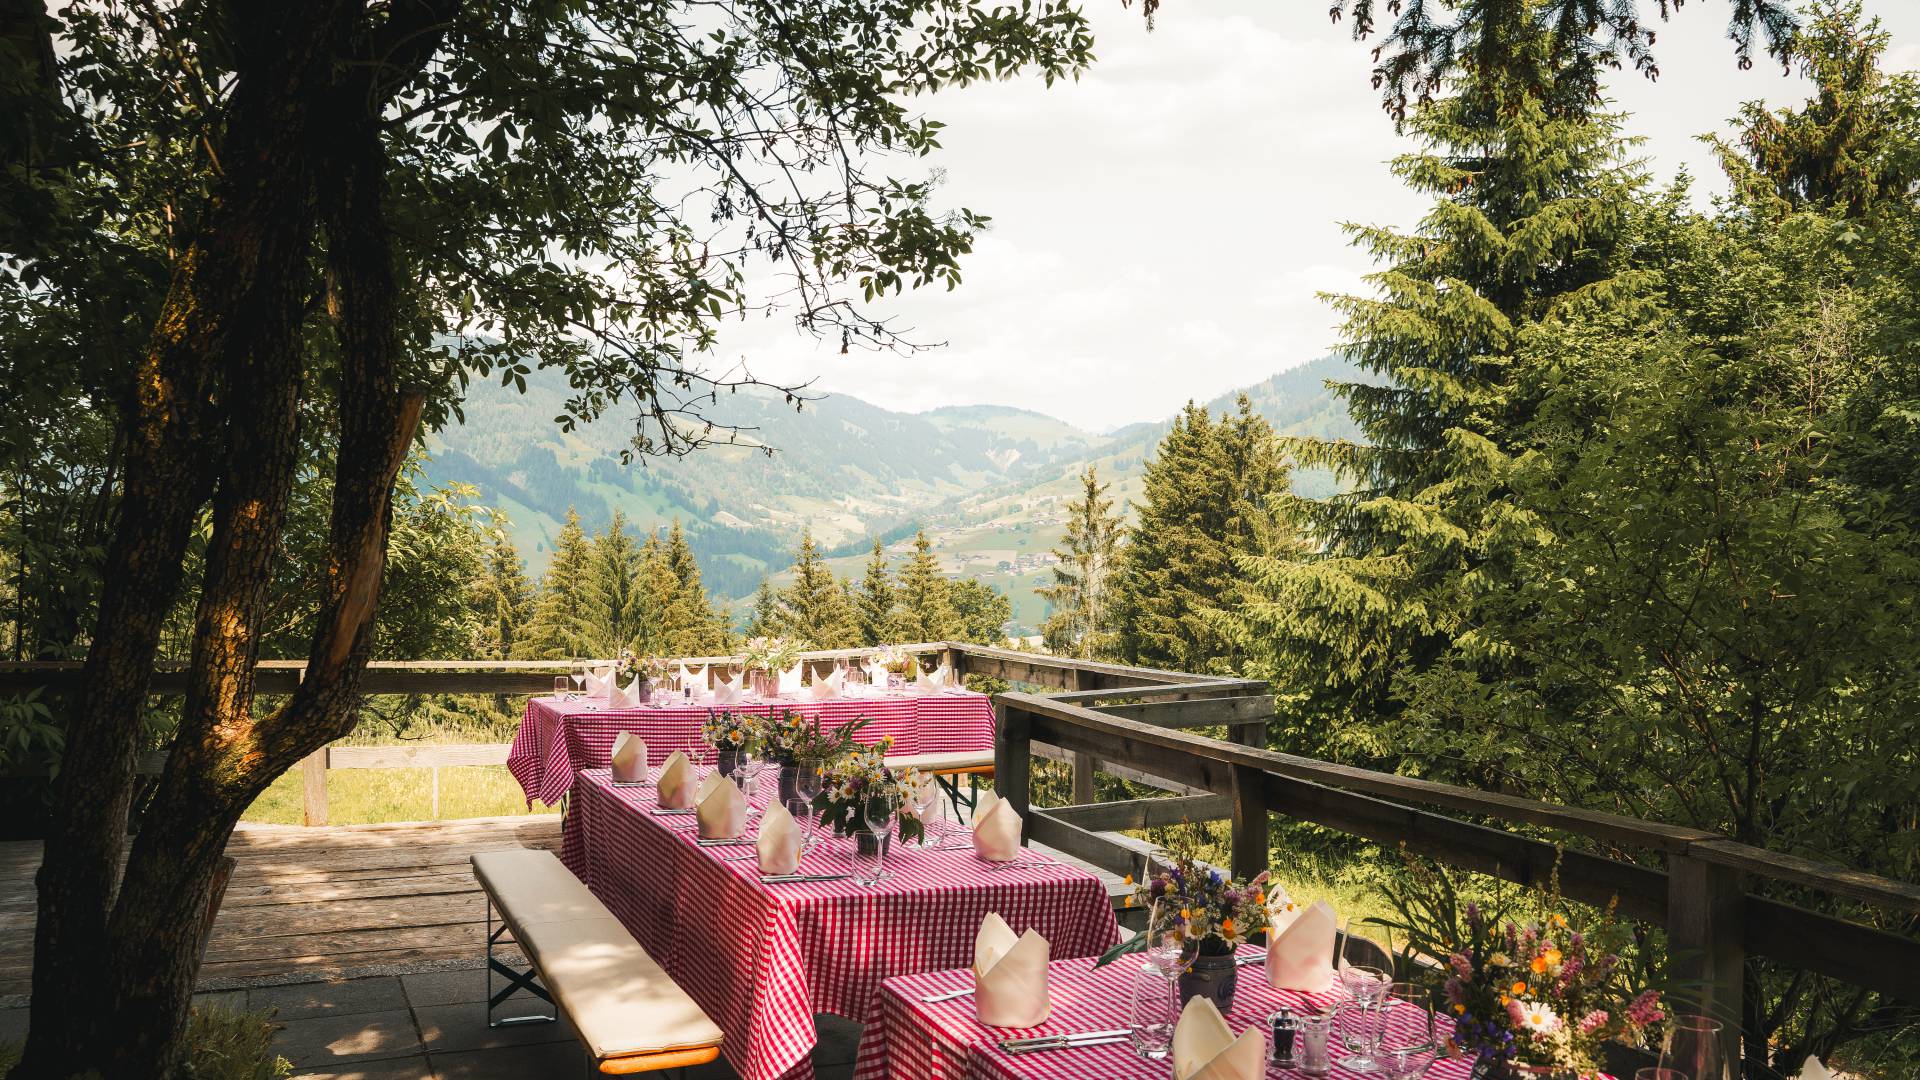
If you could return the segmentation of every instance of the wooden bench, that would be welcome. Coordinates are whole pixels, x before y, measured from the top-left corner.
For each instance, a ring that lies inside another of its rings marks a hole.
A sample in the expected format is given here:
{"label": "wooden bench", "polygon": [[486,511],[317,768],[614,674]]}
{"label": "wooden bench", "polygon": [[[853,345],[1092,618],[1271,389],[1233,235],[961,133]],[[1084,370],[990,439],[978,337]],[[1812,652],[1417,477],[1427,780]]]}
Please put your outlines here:
{"label": "wooden bench", "polygon": [[[549,850],[511,849],[475,853],[471,860],[475,876],[487,897],[488,1026],[554,1021],[566,1014],[600,1074],[621,1075],[689,1067],[716,1059],[723,1036],[719,1028],[657,964],[622,925]],[[554,1012],[494,1019],[494,1011],[517,990],[525,990],[554,1006]],[[519,972],[494,956],[494,945],[509,931],[527,958],[529,970]],[[494,974],[505,975],[509,985],[494,993]],[[494,911],[500,914],[500,927],[494,927]]]}
{"label": "wooden bench", "polygon": [[[958,818],[963,804],[971,811],[977,803],[979,777],[994,775],[994,752],[989,749],[982,751],[938,752],[907,755],[890,755],[884,759],[885,766],[891,770],[913,769],[932,774],[945,790]],[[963,774],[969,778],[969,792],[963,797],[956,779]]]}

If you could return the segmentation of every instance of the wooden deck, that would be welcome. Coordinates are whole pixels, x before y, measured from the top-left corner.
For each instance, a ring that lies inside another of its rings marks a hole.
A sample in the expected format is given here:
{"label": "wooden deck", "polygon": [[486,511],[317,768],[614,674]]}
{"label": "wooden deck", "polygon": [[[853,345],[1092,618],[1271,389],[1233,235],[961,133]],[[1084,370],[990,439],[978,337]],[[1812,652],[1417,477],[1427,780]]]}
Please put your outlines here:
{"label": "wooden deck", "polygon": [[[478,851],[517,847],[557,848],[560,836],[557,814],[450,821],[314,828],[242,824],[228,844],[237,866],[215,926],[201,973],[202,990],[478,965],[484,938],[484,900],[469,870],[469,856]],[[30,987],[35,872],[41,859],[38,842],[0,843],[0,1002],[21,1004]]]}

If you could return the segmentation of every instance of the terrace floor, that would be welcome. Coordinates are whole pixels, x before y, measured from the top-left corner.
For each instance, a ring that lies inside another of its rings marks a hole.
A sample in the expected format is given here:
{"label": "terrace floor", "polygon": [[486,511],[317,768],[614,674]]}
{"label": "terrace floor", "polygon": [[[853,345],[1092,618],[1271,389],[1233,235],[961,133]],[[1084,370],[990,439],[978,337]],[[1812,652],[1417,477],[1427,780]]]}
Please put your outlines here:
{"label": "terrace floor", "polygon": [[[307,1080],[470,1080],[583,1075],[582,1052],[566,1023],[491,1029],[485,1025],[484,898],[470,872],[469,858],[476,851],[515,847],[558,848],[559,818],[544,815],[456,821],[322,827],[241,825],[228,845],[236,867],[210,940],[195,1002],[246,1010],[274,1009],[280,1025],[279,1050]],[[0,843],[0,1042],[19,1040],[27,1027],[37,842]],[[860,1027],[838,1018],[821,1017],[814,1064],[821,1080],[850,1077]],[[720,1063],[690,1072],[691,1080],[724,1080],[734,1074]]]}

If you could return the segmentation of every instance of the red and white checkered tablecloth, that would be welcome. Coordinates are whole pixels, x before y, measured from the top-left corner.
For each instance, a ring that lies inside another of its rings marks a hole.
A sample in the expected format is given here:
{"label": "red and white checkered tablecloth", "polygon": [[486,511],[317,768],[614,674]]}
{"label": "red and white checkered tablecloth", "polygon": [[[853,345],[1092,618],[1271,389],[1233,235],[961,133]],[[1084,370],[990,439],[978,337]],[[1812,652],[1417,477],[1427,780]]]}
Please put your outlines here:
{"label": "red and white checkered tablecloth", "polygon": [[[1167,1080],[1171,1063],[1140,1058],[1127,1042],[1014,1056],[999,1049],[1001,1039],[1127,1028],[1130,1020],[1132,980],[1141,962],[1132,956],[1095,971],[1092,958],[1056,959],[1049,967],[1048,993],[1053,1007],[1047,1023],[1032,1029],[991,1028],[979,1023],[971,996],[933,1005],[921,998],[974,985],[970,969],[906,975],[885,981],[875,1015],[862,1034],[853,1080]],[[1338,999],[1338,992],[1311,995],[1270,988],[1258,963],[1241,969],[1233,1006],[1226,1018],[1236,1035],[1250,1025],[1265,1025],[1267,1017],[1284,1005],[1297,1014],[1322,1008]],[[1437,1061],[1426,1075],[1429,1080],[1464,1080],[1471,1072],[1472,1058]],[[1420,1012],[1411,1008],[1387,1014],[1396,1029],[1412,1028]],[[1329,1080],[1361,1080],[1360,1075],[1334,1065]],[[1443,1036],[1452,1028],[1442,1019]],[[1255,955],[1263,950],[1246,946]]]}
{"label": "red and white checkered tablecloth", "polygon": [[[1018,933],[1032,926],[1051,941],[1055,957],[1096,956],[1119,939],[1106,886],[1092,874],[1066,864],[992,872],[973,855],[959,826],[952,826],[958,846],[923,851],[896,843],[886,866],[896,876],[873,887],[856,887],[849,880],[780,884],[760,883],[757,864],[748,845],[699,848],[691,816],[660,816],[652,787],[614,787],[606,769],[582,771],[574,788],[566,828],[581,838],[562,858],[724,1031],[723,1055],[744,1080],[810,1076],[816,1012],[871,1022],[884,979],[971,964],[974,938],[986,913],[999,912]],[[830,839],[807,851],[800,867],[806,873],[846,873],[850,842]],[[772,793],[770,782],[752,803],[764,807]]]}
{"label": "red and white checkered tablecloth", "polygon": [[[530,699],[510,749],[507,764],[529,799],[556,804],[582,769],[608,767],[613,744],[622,731],[632,731],[647,743],[651,765],[658,765],[675,749],[694,751],[702,748],[701,726],[714,709],[707,706],[675,704],[613,710],[585,699],[557,700],[549,696]],[[896,755],[993,749],[994,715],[989,699],[982,694],[956,689],[937,692],[878,691],[872,696],[851,696],[824,701],[777,699],[721,707],[724,711],[764,714],[788,710],[821,718],[824,725],[837,726],[865,717],[873,721],[856,736],[868,744],[890,735]]]}

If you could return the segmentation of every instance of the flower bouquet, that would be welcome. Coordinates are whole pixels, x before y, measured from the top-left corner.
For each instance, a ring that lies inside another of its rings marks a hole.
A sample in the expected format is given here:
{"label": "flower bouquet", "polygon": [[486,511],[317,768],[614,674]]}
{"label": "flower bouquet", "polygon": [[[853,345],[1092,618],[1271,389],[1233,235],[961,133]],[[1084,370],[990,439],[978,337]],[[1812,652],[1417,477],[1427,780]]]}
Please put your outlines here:
{"label": "flower bouquet", "polygon": [[[837,834],[856,836],[858,844],[879,844],[883,853],[891,837],[889,817],[896,819],[901,840],[909,842],[924,838],[924,823],[910,811],[910,803],[921,778],[911,769],[897,775],[883,764],[892,740],[883,738],[878,744],[863,747],[829,762],[822,771],[822,787],[813,801],[822,825],[832,827]],[[879,831],[879,838],[874,840],[866,830]]]}
{"label": "flower bouquet", "polygon": [[[1267,872],[1245,883],[1234,882],[1227,874],[1202,862],[1188,843],[1180,842],[1168,847],[1169,861],[1159,871],[1137,886],[1129,904],[1144,902],[1150,904],[1169,898],[1180,905],[1171,915],[1174,931],[1182,942],[1183,969],[1179,977],[1181,1006],[1194,996],[1207,994],[1223,1013],[1230,1011],[1237,980],[1236,948],[1267,926],[1266,895]],[[1148,935],[1142,934],[1111,949],[1097,961],[1096,967],[1147,947]]]}
{"label": "flower bouquet", "polygon": [[777,636],[752,637],[745,643],[743,659],[751,688],[761,697],[773,697],[777,691],[779,675],[788,670],[797,662],[802,648],[799,643]]}
{"label": "flower bouquet", "polygon": [[702,733],[704,741],[716,749],[716,766],[721,775],[731,775],[738,762],[738,756],[741,751],[750,749],[757,743],[761,718],[741,715],[730,711],[709,711],[707,719],[703,722]]}
{"label": "flower bouquet", "polygon": [[854,735],[872,721],[866,716],[830,729],[823,727],[818,717],[810,718],[786,709],[780,715],[755,718],[754,741],[771,761],[782,767],[779,777],[779,796],[784,803],[798,797],[797,785],[800,770],[818,771],[826,764],[846,755],[855,745]]}
{"label": "flower bouquet", "polygon": [[1612,919],[1611,909],[1585,927],[1575,926],[1557,908],[1557,895],[1547,893],[1541,917],[1525,922],[1487,916],[1478,903],[1467,901],[1457,939],[1437,942],[1413,941],[1413,947],[1446,957],[1445,1001],[1454,1021],[1453,1044],[1476,1057],[1475,1077],[1546,1076],[1584,1080],[1600,1077],[1603,1045],[1610,1041],[1643,1044],[1648,1028],[1665,1018],[1657,991],[1630,987],[1622,952],[1630,933]]}
{"label": "flower bouquet", "polygon": [[906,671],[908,665],[913,662],[913,655],[897,646],[887,645],[875,649],[870,655],[870,662],[879,664],[891,672],[899,673]]}
{"label": "flower bouquet", "polygon": [[661,681],[666,671],[666,661],[656,658],[638,657],[631,648],[622,648],[614,664],[617,680],[624,682],[636,676],[640,679],[639,700],[643,703],[650,702],[654,685]]}

